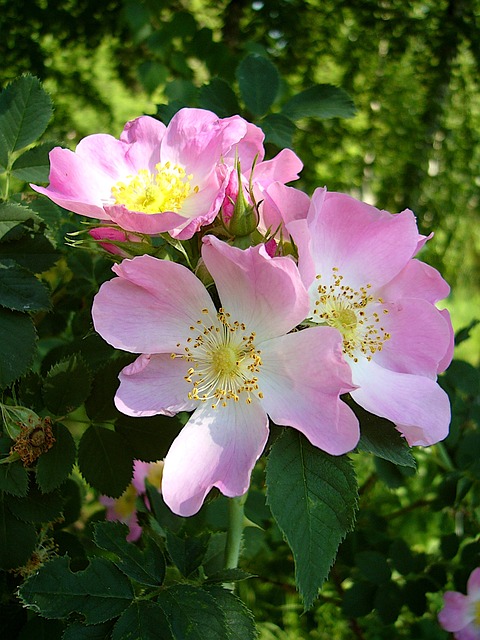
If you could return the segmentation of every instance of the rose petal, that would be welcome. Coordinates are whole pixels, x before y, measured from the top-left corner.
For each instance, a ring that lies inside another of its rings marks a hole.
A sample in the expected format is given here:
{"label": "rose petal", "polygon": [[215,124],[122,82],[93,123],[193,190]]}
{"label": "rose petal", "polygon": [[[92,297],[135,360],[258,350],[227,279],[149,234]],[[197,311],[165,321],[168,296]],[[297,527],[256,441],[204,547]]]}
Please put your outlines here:
{"label": "rose petal", "polygon": [[430,266],[416,259],[412,259],[406,265],[396,276],[381,289],[376,293],[387,301],[399,299],[404,297],[411,298],[420,298],[435,303],[447,297],[450,292],[450,287],[437,270]]}
{"label": "rose petal", "polygon": [[256,461],[262,453],[268,437],[268,418],[258,402],[254,401],[250,404],[229,402],[226,407],[211,408],[208,402],[198,408],[173,443],[165,459],[162,484],[162,493],[166,503],[174,513],[183,516],[191,516],[199,510],[207,493],[215,486],[225,495],[231,497],[244,494],[248,489],[251,473]]}
{"label": "rose petal", "polygon": [[461,630],[472,621],[473,617],[470,611],[469,600],[465,595],[454,591],[447,591],[444,595],[444,608],[438,613],[438,618],[441,625],[446,631],[455,632]]}

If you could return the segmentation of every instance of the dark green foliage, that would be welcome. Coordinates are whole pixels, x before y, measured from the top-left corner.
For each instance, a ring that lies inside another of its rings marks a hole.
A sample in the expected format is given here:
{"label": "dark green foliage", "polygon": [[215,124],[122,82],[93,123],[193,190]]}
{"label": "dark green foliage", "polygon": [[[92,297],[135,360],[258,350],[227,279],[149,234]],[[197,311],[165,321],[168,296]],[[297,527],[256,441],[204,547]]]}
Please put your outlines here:
{"label": "dark green foliage", "polygon": [[52,428],[55,441],[52,447],[39,458],[36,467],[36,481],[41,491],[47,493],[57,488],[64,482],[71,472],[76,459],[76,446],[73,438],[68,429],[60,423],[55,423]]}

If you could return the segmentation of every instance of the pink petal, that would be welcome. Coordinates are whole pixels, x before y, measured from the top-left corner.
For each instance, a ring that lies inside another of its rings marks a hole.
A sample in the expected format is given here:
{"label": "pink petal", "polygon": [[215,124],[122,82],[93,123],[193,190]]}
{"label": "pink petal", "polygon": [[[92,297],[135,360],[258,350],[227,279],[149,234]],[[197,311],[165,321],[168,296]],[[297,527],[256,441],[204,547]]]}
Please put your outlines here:
{"label": "pink petal", "polygon": [[35,191],[48,197],[56,204],[76,213],[90,217],[95,217],[101,219],[110,219],[103,209],[103,202],[111,197],[111,188],[114,180],[97,168],[94,159],[88,160],[80,157],[70,150],[57,147],[49,153],[50,163],[50,185],[46,188],[30,185]]}
{"label": "pink petal", "polygon": [[133,474],[132,483],[136,490],[139,495],[145,492],[145,479],[147,478],[151,463],[138,460],[134,460],[134,469]]}
{"label": "pink petal", "polygon": [[155,169],[155,165],[160,162],[160,144],[166,132],[166,126],[158,120],[149,116],[142,116],[126,123],[120,138],[121,141],[130,145],[126,154],[130,163],[135,169],[134,173],[141,169],[146,169],[153,173]]}
{"label": "pink petal", "polygon": [[[304,192],[292,187],[288,187],[279,182],[274,182],[267,187],[263,195],[263,203],[261,207],[261,226],[266,230],[270,229],[270,233],[274,233],[281,225],[286,224],[296,219],[306,218],[310,202],[309,198]],[[288,234],[284,231],[284,237],[288,238]]]}
{"label": "pink petal", "polygon": [[135,171],[135,167],[131,164],[126,156],[128,146],[121,141],[107,134],[95,134],[83,138],[78,144],[76,148],[75,154],[85,162],[95,168],[95,171],[100,172],[109,178],[114,183],[121,179],[123,179]]}
{"label": "pink petal", "polygon": [[265,445],[268,437],[268,418],[258,402],[254,401],[249,405],[243,402],[234,403],[229,402],[225,408],[220,406],[213,410],[208,402],[198,408],[173,443],[165,459],[162,484],[162,493],[166,503],[174,513],[183,516],[191,516],[199,510],[207,493],[215,486],[226,496],[231,497],[244,494],[249,486],[251,472]]}
{"label": "pink petal", "polygon": [[389,300],[393,300],[405,297],[412,298],[420,298],[435,303],[447,297],[450,292],[450,287],[437,270],[430,266],[416,259],[412,259],[406,265],[396,276],[381,289],[377,292],[379,296]]}
{"label": "pink petal", "polygon": [[[440,362],[449,348],[451,340],[451,332],[448,325],[440,311],[429,302],[421,299],[401,299],[396,303],[377,305],[382,327],[392,335],[390,339],[384,342],[382,351],[376,352],[373,356],[377,364],[393,371],[427,376],[436,379]],[[386,315],[383,310],[389,311]]]}
{"label": "pink petal", "polygon": [[206,266],[214,280],[224,309],[232,315],[232,320],[245,323],[248,332],[256,331],[258,341],[287,333],[306,318],[309,307],[308,295],[302,283],[295,263],[288,257],[270,258],[262,244],[243,250],[231,246],[213,236],[205,236],[203,240],[202,255]]}
{"label": "pink petal", "polygon": [[462,629],[456,632],[454,635],[455,640],[480,640],[480,627],[473,622],[472,622]]}
{"label": "pink petal", "polygon": [[477,601],[480,601],[480,567],[474,570],[470,575],[467,585],[467,590],[468,596],[472,598]]}
{"label": "pink petal", "polygon": [[438,368],[438,372],[439,374],[446,370],[446,369],[450,364],[453,358],[455,343],[455,339],[454,332],[448,309],[444,309],[439,311],[447,325],[450,337],[448,347],[443,357],[439,363]]}
{"label": "pink petal", "polygon": [[253,174],[254,181],[264,185],[267,185],[273,182],[287,183],[299,179],[299,172],[303,169],[303,164],[296,154],[291,149],[282,149],[273,159],[256,164]]}
{"label": "pink petal", "polygon": [[[375,290],[391,280],[402,270],[415,253],[419,236],[413,212],[407,210],[395,215],[379,210],[372,206],[340,193],[328,193],[318,188],[313,195],[308,220],[310,235],[310,248],[315,264],[315,272],[325,277],[331,276],[333,267],[338,268],[338,272],[344,277],[345,283],[355,288],[371,284]],[[292,234],[298,246],[297,240],[292,229]]]}
{"label": "pink petal", "polygon": [[229,161],[233,164],[237,155],[240,162],[241,172],[244,174],[249,174],[254,162],[261,163],[263,159],[265,152],[263,144],[265,136],[262,130],[254,124],[244,121],[246,125],[246,132],[238,142],[233,142],[230,150],[224,154],[225,159]]}
{"label": "pink petal", "polygon": [[439,612],[438,617],[441,626],[447,631],[454,632],[461,630],[471,622],[473,617],[470,612],[469,599],[464,595],[458,592],[452,591],[447,591],[444,595],[444,608]]}
{"label": "pink petal", "polygon": [[194,183],[201,187],[203,182],[220,162],[223,154],[234,144],[240,140],[246,133],[246,122],[238,116],[224,119],[220,119],[212,112],[201,109],[184,108],[177,112],[169,124],[161,146],[161,162],[170,161],[185,168],[187,174],[192,174]]}
{"label": "pink petal", "polygon": [[120,265],[116,265],[112,268],[119,277],[103,284],[94,299],[92,313],[95,328],[105,340],[117,348],[136,353],[170,353],[178,351],[177,344],[187,339],[191,335],[190,327],[203,318],[202,309],[206,308],[215,317],[216,312],[210,297],[202,283],[185,267],[176,263],[143,255],[130,260],[124,260]]}
{"label": "pink petal", "polygon": [[447,436],[450,420],[450,403],[447,395],[435,381],[427,377],[391,371],[382,367],[373,360],[371,362],[362,357],[357,363],[351,365],[353,382],[360,387],[351,392],[353,399],[368,411],[393,422],[405,437],[410,446],[420,445],[427,446],[438,442]]}
{"label": "pink petal", "polygon": [[350,369],[342,355],[342,341],[340,332],[327,326],[307,329],[267,341],[258,345],[261,352],[262,364],[258,377],[259,390],[263,393],[262,405],[276,424],[291,426],[302,432],[312,444],[333,455],[339,455],[351,450],[356,446],[359,436],[358,420],[348,406],[340,400],[339,395],[355,389],[352,383]]}
{"label": "pink petal", "polygon": [[192,385],[186,382],[185,378],[189,365],[180,358],[171,358],[170,354],[160,354],[158,355],[142,355],[133,363],[122,370],[119,375],[120,385],[115,396],[115,406],[124,414],[136,417],[145,417],[160,414],[170,416],[176,415],[180,411],[192,411],[199,403],[188,400],[188,392],[192,390]]}
{"label": "pink petal", "polygon": [[130,211],[122,204],[117,205],[108,205],[104,207],[111,220],[117,224],[123,229],[128,231],[150,235],[166,232],[185,222],[185,218],[174,212],[162,212],[150,214]]}

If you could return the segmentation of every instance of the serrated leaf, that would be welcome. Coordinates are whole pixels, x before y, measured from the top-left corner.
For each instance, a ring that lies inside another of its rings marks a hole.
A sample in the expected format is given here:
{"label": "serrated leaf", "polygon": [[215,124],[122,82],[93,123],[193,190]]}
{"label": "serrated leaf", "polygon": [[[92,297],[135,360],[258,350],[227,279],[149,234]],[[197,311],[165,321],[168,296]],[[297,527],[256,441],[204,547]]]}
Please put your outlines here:
{"label": "serrated leaf", "polygon": [[36,333],[35,328],[31,319],[27,314],[0,308],[0,389],[8,386],[14,381],[26,372],[33,360],[36,348]]}
{"label": "serrated leaf", "polygon": [[6,242],[0,243],[0,257],[4,259],[10,259],[16,262],[33,273],[39,274],[51,268],[59,258],[60,255],[47,238],[41,233],[25,233],[19,238]]}
{"label": "serrated leaf", "polygon": [[213,111],[221,118],[229,117],[240,112],[240,107],[235,94],[228,83],[219,78],[213,78],[209,84],[201,87],[199,93],[199,107]]}
{"label": "serrated leaf", "polygon": [[274,517],[292,550],[295,561],[296,582],[307,609],[311,606],[335,559],[340,542],[353,527],[357,505],[357,489],[356,478],[350,462],[345,456],[335,457],[327,454],[313,446],[300,434],[291,429],[286,429],[273,445],[268,459],[266,476],[267,482],[267,499]]}
{"label": "serrated leaf", "polygon": [[280,77],[275,65],[266,58],[257,54],[251,54],[242,60],[239,64],[236,70],[236,75],[239,85],[241,95],[244,102],[249,111],[255,115],[259,116],[265,114],[276,98],[280,84]]}
{"label": "serrated leaf", "polygon": [[71,357],[58,363],[51,368],[46,377],[42,391],[46,407],[55,415],[59,416],[64,415],[69,413],[82,404],[88,396],[91,388],[92,375],[89,369],[81,357],[77,353]]}
{"label": "serrated leaf", "polygon": [[63,501],[61,496],[58,491],[45,494],[40,493],[37,487],[33,485],[26,496],[21,498],[8,496],[4,500],[12,513],[20,520],[33,523],[41,523],[52,522],[58,518],[62,513]]}
{"label": "serrated leaf", "polygon": [[253,615],[241,600],[232,593],[223,588],[211,586],[206,589],[215,599],[217,603],[222,609],[226,617],[228,633],[227,640],[254,640],[259,636],[254,621]]}
{"label": "serrated leaf", "polygon": [[13,81],[0,95],[0,132],[5,142],[8,153],[14,152],[23,148],[36,141],[44,132],[53,113],[52,102],[50,97],[43,89],[40,82],[35,76],[25,75]]}
{"label": "serrated leaf", "polygon": [[45,453],[40,456],[37,462],[36,469],[36,477],[37,483],[43,493],[47,493],[60,486],[70,474],[76,459],[76,447],[74,439],[68,429],[63,425],[59,423],[52,424],[53,435],[55,439],[53,446]]}
{"label": "serrated leaf", "polygon": [[91,625],[85,626],[78,622],[68,626],[64,633],[61,640],[110,640],[112,629],[112,622],[108,622],[96,625]]}
{"label": "serrated leaf", "polygon": [[50,142],[45,142],[25,152],[17,158],[12,167],[12,174],[17,178],[26,182],[42,183],[48,182],[50,165],[49,160],[49,153],[52,149],[54,144]]}
{"label": "serrated leaf", "polygon": [[297,128],[295,124],[288,118],[281,114],[270,114],[261,120],[260,125],[265,134],[265,139],[267,143],[271,143],[281,148],[293,148],[293,136]]}
{"label": "serrated leaf", "polygon": [[32,524],[22,522],[12,515],[4,501],[0,499],[0,569],[9,570],[24,565],[29,559],[36,545],[37,540],[37,536],[35,528]]}
{"label": "serrated leaf", "polygon": [[171,417],[161,415],[139,419],[121,415],[117,421],[115,428],[116,432],[122,435],[128,443],[129,449],[134,457],[143,461],[152,462],[164,458],[174,439],[178,434],[182,426],[177,416]]}
{"label": "serrated leaf", "polygon": [[331,85],[324,84],[320,84],[309,88],[296,95],[286,102],[282,109],[282,114],[287,117],[293,120],[297,120],[306,117],[313,117],[325,119],[336,117],[350,118],[354,116],[356,111],[353,101],[347,93],[342,89]]}
{"label": "serrated leaf", "polygon": [[0,305],[11,310],[25,312],[35,312],[43,310],[48,310],[50,306],[49,292],[46,286],[37,279],[31,272],[17,264],[12,260],[0,260]]}
{"label": "serrated leaf", "polygon": [[229,569],[224,569],[213,574],[209,575],[206,581],[205,579],[205,584],[219,584],[240,581],[254,577],[254,574],[249,573],[241,569],[237,568],[233,568]]}
{"label": "serrated leaf", "polygon": [[0,203],[0,239],[2,238],[12,229],[23,222],[30,219],[36,219],[37,217],[34,211],[27,207],[16,203],[8,202]]}
{"label": "serrated leaf", "polygon": [[397,465],[415,468],[416,462],[406,441],[396,429],[394,424],[385,419],[371,414],[352,402],[350,405],[359,419],[360,424],[361,436],[357,448],[361,451],[367,452],[389,461]]}
{"label": "serrated leaf", "polygon": [[116,623],[112,635],[112,640],[176,640],[172,634],[169,627],[168,621],[162,608],[157,603],[145,601],[135,601],[125,610]]}
{"label": "serrated leaf", "polygon": [[199,536],[180,537],[170,531],[167,531],[166,546],[168,552],[173,562],[184,576],[187,577],[193,573],[201,564],[207,550],[210,537],[210,533],[205,533]]}
{"label": "serrated leaf", "polygon": [[28,491],[28,473],[26,469],[20,461],[16,461],[6,464],[0,465],[0,491],[3,491],[11,495],[22,497],[26,496]]}
{"label": "serrated leaf", "polygon": [[387,558],[381,552],[366,550],[360,552],[355,555],[355,563],[365,579],[375,584],[383,584],[389,581],[391,576],[391,570],[387,562]]}
{"label": "serrated leaf", "polygon": [[157,602],[162,609],[168,621],[174,640],[224,640],[229,637],[226,616],[221,607],[211,595],[201,588],[188,585],[176,585],[161,592],[158,597]]}
{"label": "serrated leaf", "polygon": [[118,616],[127,608],[134,596],[131,584],[126,576],[112,563],[102,558],[93,558],[87,569],[74,573],[70,570],[68,557],[60,557],[46,563],[18,589],[20,598],[27,607],[35,610],[46,618],[62,619],[74,612],[83,615],[87,624],[95,624],[105,622]]}
{"label": "serrated leaf", "polygon": [[81,472],[87,482],[102,493],[114,498],[120,497],[132,479],[133,471],[133,457],[124,438],[120,435],[103,427],[92,425],[85,432],[80,442],[78,450],[78,464]]}
{"label": "serrated leaf", "polygon": [[117,522],[100,522],[95,524],[94,531],[94,538],[97,546],[118,556],[118,560],[114,561],[117,567],[128,576],[141,584],[156,587],[162,584],[165,576],[165,562],[162,552],[153,542],[143,550],[126,540],[128,529],[127,525]]}

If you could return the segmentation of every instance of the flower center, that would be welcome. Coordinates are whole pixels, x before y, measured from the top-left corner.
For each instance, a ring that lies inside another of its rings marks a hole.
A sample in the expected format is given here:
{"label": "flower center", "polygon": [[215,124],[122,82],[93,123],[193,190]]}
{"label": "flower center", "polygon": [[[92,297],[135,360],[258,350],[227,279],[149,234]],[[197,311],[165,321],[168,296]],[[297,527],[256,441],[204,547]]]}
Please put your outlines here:
{"label": "flower center", "polygon": [[381,326],[380,313],[388,314],[388,309],[378,309],[383,302],[381,298],[375,299],[369,292],[371,285],[367,284],[357,290],[343,283],[343,278],[337,267],[333,267],[329,284],[323,284],[321,275],[317,275],[317,297],[313,314],[313,321],[326,324],[339,330],[343,336],[343,352],[358,363],[358,356],[362,355],[370,360],[375,352],[382,350],[384,343],[392,336]]}
{"label": "flower center", "polygon": [[111,194],[116,204],[124,204],[129,210],[147,213],[156,213],[167,211],[179,212],[185,199],[190,195],[199,191],[198,186],[191,187],[191,181],[194,175],[186,175],[184,167],[167,162],[163,164],[159,163],[155,166],[156,172],[152,174],[146,169],[142,169],[134,176],[127,176],[124,182],[120,181],[112,187]]}
{"label": "flower center", "polygon": [[184,350],[181,354],[171,354],[171,358],[181,358],[190,364],[184,379],[193,386],[188,395],[189,399],[203,402],[212,401],[211,408],[226,407],[230,399],[237,403],[243,393],[247,404],[252,403],[252,393],[261,399],[263,395],[259,388],[257,374],[262,366],[261,353],[254,344],[255,333],[247,331],[245,324],[230,319],[230,315],[221,308],[212,320],[207,309],[203,309],[202,313],[209,316],[206,323],[203,319],[197,320],[196,324],[189,327],[193,335],[187,339],[185,344],[178,343],[177,347]]}
{"label": "flower center", "polygon": [[136,501],[137,493],[133,484],[130,484],[122,495],[117,499],[116,498],[114,509],[116,514],[122,518],[127,518],[131,516],[134,512],[136,508]]}

